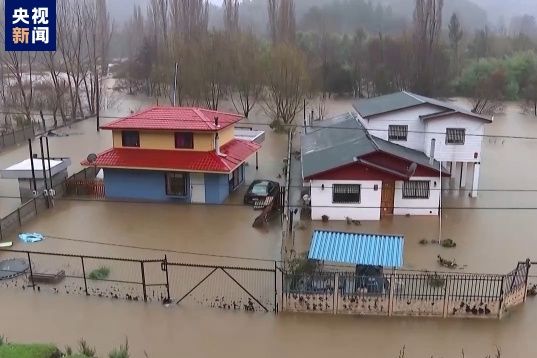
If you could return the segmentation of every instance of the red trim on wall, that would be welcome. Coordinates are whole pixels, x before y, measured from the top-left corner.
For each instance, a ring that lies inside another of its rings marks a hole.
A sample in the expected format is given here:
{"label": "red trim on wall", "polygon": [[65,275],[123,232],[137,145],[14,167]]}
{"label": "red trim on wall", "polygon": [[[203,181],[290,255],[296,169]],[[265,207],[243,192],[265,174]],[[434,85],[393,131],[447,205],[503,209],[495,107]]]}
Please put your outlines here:
{"label": "red trim on wall", "polygon": [[306,178],[306,180],[366,180],[387,181],[402,180],[401,177],[396,176],[374,168],[369,167],[361,163],[352,163],[345,166],[334,169]]}

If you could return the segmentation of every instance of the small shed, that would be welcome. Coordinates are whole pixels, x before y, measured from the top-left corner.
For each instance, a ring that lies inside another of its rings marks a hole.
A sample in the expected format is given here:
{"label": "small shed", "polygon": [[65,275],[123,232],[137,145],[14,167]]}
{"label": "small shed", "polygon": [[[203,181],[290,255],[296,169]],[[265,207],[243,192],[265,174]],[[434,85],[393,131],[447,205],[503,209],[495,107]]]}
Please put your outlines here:
{"label": "small shed", "polygon": [[[35,175],[36,187],[36,191],[42,193],[45,187],[44,175],[49,186],[51,175],[53,187],[66,180],[68,176],[67,169],[71,164],[70,158],[51,158],[49,167],[49,160],[45,159],[44,163],[45,175],[43,172],[43,162],[41,158],[34,158],[32,159],[26,159],[7,168],[0,171],[0,177],[4,179],[17,179],[19,183],[20,199],[24,202],[33,198],[34,193],[33,179]],[[33,174],[32,171],[32,161],[33,163]]]}
{"label": "small shed", "polygon": [[312,241],[309,252],[309,259],[341,264],[376,266],[392,268],[400,268],[403,264],[403,259],[404,237],[388,235],[325,231],[323,230],[314,230]]}

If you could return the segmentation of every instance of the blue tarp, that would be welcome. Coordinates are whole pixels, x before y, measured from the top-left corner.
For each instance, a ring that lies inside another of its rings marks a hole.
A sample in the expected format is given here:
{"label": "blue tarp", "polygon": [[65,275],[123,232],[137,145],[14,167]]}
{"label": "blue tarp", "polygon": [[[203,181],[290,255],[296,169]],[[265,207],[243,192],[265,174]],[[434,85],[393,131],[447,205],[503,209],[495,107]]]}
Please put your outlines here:
{"label": "blue tarp", "polygon": [[404,236],[395,236],[325,231],[317,230],[313,233],[313,237],[309,253],[309,259],[338,263],[368,265],[399,268],[403,265],[403,258]]}
{"label": "blue tarp", "polygon": [[20,234],[19,235],[19,239],[26,243],[33,243],[41,241],[44,239],[43,235],[38,233],[22,233]]}

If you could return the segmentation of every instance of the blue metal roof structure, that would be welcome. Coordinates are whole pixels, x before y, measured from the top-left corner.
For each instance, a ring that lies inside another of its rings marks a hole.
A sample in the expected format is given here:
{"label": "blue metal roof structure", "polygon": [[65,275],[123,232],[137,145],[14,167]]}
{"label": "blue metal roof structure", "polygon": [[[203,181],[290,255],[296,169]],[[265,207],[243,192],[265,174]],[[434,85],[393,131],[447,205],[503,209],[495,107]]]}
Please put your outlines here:
{"label": "blue metal roof structure", "polygon": [[404,236],[398,236],[337,232],[317,230],[314,231],[309,253],[309,259],[340,263],[393,267],[397,268],[403,266],[403,258]]}

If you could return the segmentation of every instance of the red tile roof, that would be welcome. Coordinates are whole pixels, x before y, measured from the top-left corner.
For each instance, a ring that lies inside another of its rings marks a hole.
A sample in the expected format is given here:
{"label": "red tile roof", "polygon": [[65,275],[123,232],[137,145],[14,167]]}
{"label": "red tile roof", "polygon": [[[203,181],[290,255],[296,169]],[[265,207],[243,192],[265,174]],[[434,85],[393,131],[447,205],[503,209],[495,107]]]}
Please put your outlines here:
{"label": "red tile roof", "polygon": [[166,150],[153,150],[134,148],[112,148],[98,155],[96,162],[91,164],[87,160],[80,163],[85,166],[94,166],[106,168],[120,168],[143,169],[202,172],[230,173],[262,147],[256,143],[235,139],[221,146],[221,151],[225,156],[218,156],[215,151],[208,152],[190,151]]}
{"label": "red tile roof", "polygon": [[[166,130],[212,131],[222,129],[243,119],[241,115],[215,111],[200,108],[182,107],[154,107],[130,116],[112,122],[101,127],[103,129],[127,129]],[[215,124],[215,117],[218,117],[219,129]]]}

